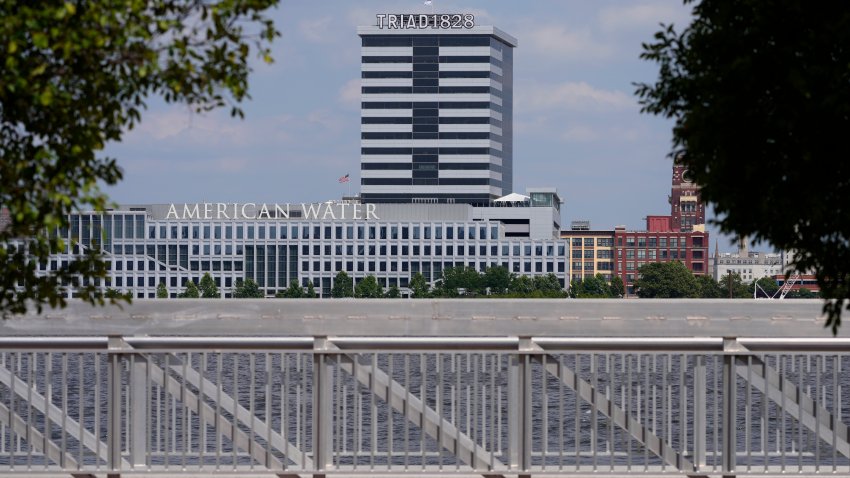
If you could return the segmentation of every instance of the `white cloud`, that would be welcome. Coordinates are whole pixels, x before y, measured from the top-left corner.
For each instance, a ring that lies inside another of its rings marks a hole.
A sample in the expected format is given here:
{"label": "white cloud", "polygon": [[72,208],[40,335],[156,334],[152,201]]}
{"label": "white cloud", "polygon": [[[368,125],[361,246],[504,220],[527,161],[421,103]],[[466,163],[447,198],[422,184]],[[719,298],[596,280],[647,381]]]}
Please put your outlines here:
{"label": "white cloud", "polygon": [[520,39],[520,44],[529,46],[528,51],[546,56],[552,60],[558,59],[565,60],[593,60],[610,57],[614,49],[609,45],[595,39],[589,30],[585,28],[579,29],[573,29],[560,25],[529,25],[521,27],[516,36]]}
{"label": "white cloud", "polygon": [[308,41],[314,43],[332,43],[334,39],[332,26],[332,17],[322,17],[324,18],[302,20],[298,24],[298,29],[302,36]]}
{"label": "white cloud", "polygon": [[354,78],[345,83],[339,90],[339,101],[348,106],[357,106],[358,108],[361,100],[361,80],[358,78]]}
{"label": "white cloud", "polygon": [[605,8],[599,12],[599,25],[602,30],[608,32],[643,30],[656,27],[661,23],[675,23],[679,24],[688,20],[688,11],[685,7],[669,2],[642,4],[632,4]]}
{"label": "white cloud", "polygon": [[570,125],[561,135],[561,139],[570,142],[590,142],[599,140],[602,136],[600,132],[586,125]]}
{"label": "white cloud", "polygon": [[517,90],[514,107],[518,110],[541,110],[565,108],[576,111],[607,111],[627,109],[636,105],[635,98],[619,90],[608,90],[596,88],[585,82],[567,82],[559,84],[541,84],[525,85]]}

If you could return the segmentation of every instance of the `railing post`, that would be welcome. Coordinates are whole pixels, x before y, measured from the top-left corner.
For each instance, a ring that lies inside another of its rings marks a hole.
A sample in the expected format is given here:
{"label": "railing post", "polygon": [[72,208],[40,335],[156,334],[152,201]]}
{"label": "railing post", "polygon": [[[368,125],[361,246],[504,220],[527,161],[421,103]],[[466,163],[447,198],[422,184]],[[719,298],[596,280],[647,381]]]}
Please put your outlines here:
{"label": "railing post", "polygon": [[693,395],[694,399],[693,420],[694,424],[693,429],[694,436],[693,463],[698,471],[706,466],[707,417],[706,400],[706,367],[705,356],[701,355],[695,356],[694,376],[694,386]]}
{"label": "railing post", "polygon": [[146,411],[148,403],[147,361],[141,354],[132,354],[130,358],[130,407],[128,421],[128,437],[130,441],[130,462],[134,469],[141,469],[146,466],[147,436],[148,432]]}
{"label": "railing post", "polygon": [[734,477],[736,467],[737,441],[737,385],[736,364],[737,354],[742,349],[735,338],[724,337],[724,355],[723,378],[722,382],[723,392],[722,420],[723,424],[722,447],[722,472],[724,477]]}
{"label": "railing post", "polygon": [[108,336],[108,368],[107,401],[107,458],[109,470],[116,473],[107,476],[117,476],[121,469],[122,455],[122,416],[122,367],[124,359],[124,355],[130,348],[121,336]]}
{"label": "railing post", "polygon": [[531,415],[531,355],[527,353],[536,349],[530,337],[519,337],[519,353],[511,355],[508,376],[508,407],[509,453],[511,470],[520,471],[519,477],[531,476],[521,472],[528,472],[531,467],[532,432],[531,427],[532,422]]}
{"label": "railing post", "polygon": [[326,475],[322,472],[332,469],[333,419],[333,394],[332,383],[333,369],[327,352],[331,347],[327,337],[314,337],[313,369],[312,434],[313,460],[315,471],[314,478],[322,478]]}

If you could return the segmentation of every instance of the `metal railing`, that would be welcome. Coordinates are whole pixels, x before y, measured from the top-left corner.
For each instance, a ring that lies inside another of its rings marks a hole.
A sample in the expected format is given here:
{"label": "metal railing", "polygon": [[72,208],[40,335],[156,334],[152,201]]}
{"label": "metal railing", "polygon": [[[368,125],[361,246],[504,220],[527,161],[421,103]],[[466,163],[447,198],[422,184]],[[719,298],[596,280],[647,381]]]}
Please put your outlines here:
{"label": "metal railing", "polygon": [[[20,334],[0,337],[0,473],[235,473],[317,474],[584,475],[666,474],[683,475],[850,474],[850,402],[845,401],[850,383],[850,341],[825,337],[636,337],[498,336],[498,318],[476,327],[486,334],[467,336],[469,328],[440,336],[178,336],[149,334],[165,330],[161,323],[139,328],[148,335],[77,336]],[[7,332],[22,324],[3,324]]]}

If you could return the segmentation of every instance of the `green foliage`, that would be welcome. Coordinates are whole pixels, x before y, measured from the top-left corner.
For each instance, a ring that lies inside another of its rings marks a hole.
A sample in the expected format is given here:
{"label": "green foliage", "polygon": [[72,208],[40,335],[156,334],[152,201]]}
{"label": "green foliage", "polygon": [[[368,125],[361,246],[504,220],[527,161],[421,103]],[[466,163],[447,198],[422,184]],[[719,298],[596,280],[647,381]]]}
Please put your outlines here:
{"label": "green foliage", "polygon": [[[84,287],[80,278],[105,278],[107,271],[96,242],[65,268],[38,276],[36,264],[69,245],[53,231],[66,226],[69,212],[81,210],[104,211],[110,204],[98,185],[115,185],[123,176],[115,160],[102,154],[108,142],[117,142],[139,123],[149,97],[160,96],[168,103],[182,104],[199,113],[229,105],[233,116],[243,116],[237,104],[248,96],[249,60],[257,55],[269,63],[269,46],[279,34],[265,12],[279,0],[249,0],[210,2],[187,0],[154,0],[130,2],[0,2],[0,149],[0,206],[8,208],[12,223],[0,233],[0,314],[21,313],[29,306],[65,306],[65,288],[72,287],[79,297],[94,304],[106,303],[92,279]],[[26,248],[11,245],[16,238],[25,238]]]}
{"label": "green foliage", "polygon": [[367,275],[365,278],[359,281],[356,286],[354,296],[358,298],[379,298],[383,297],[383,292],[382,288],[378,283],[376,277],[373,275]]}
{"label": "green foliage", "polygon": [[219,292],[214,280],[208,272],[204,274],[204,275],[200,281],[199,288],[201,293],[201,297],[206,298],[220,298]]}
{"label": "green foliage", "polygon": [[275,298],[301,298],[305,297],[305,292],[303,288],[299,283],[297,279],[293,279],[290,283],[288,288],[275,294]]}
{"label": "green foliage", "polygon": [[609,287],[613,298],[621,298],[625,296],[625,286],[621,277],[616,275],[612,277]]}
{"label": "green foliage", "polygon": [[420,273],[415,273],[411,278],[409,287],[411,291],[411,298],[428,298],[430,295],[429,286],[423,275]]}
{"label": "green foliage", "polygon": [[744,284],[740,275],[739,274],[730,272],[719,280],[720,293],[722,298],[749,298],[753,297],[751,288],[746,284]]}
{"label": "green foliage", "polygon": [[255,281],[249,278],[245,280],[239,279],[236,281],[233,295],[234,298],[262,298],[265,296],[263,292]]}
{"label": "green foliage", "polygon": [[159,299],[169,298],[169,294],[165,284],[166,283],[160,282],[157,287],[156,292],[156,297]]}
{"label": "green foliage", "polygon": [[786,298],[795,299],[807,299],[818,298],[819,296],[818,294],[808,289],[800,287],[802,288],[793,290],[786,295]]}
{"label": "green foliage", "polygon": [[331,292],[332,297],[337,298],[353,297],[353,281],[344,270],[337,273],[334,279],[333,286]]}
{"label": "green foliage", "polygon": [[[756,290],[757,297],[773,297],[779,289],[779,286],[774,278],[770,277],[762,277],[751,284],[749,288],[749,293],[752,297],[755,288]],[[759,285],[761,289],[756,289],[755,284]]]}
{"label": "green foliage", "polygon": [[609,284],[601,274],[596,274],[596,276],[586,278],[582,280],[578,279],[571,281],[569,292],[569,296],[573,298],[610,298],[617,297]]}
{"label": "green foliage", "polygon": [[401,297],[401,294],[399,288],[394,284],[388,288],[388,289],[384,297],[387,298],[393,299],[397,299]]}
{"label": "green foliage", "polygon": [[825,2],[814,4],[804,0],[704,0],[695,4],[691,24],[681,31],[668,26],[656,33],[653,41],[643,45],[643,58],[659,65],[656,83],[636,85],[643,111],[673,119],[674,156],[687,167],[695,183],[700,186],[702,198],[713,205],[722,232],[767,242],[779,250],[795,250],[797,271],[815,271],[829,319],[826,325],[837,333],[841,311],[850,296],[850,198],[850,143],[845,139],[850,128],[850,47],[850,10],[846,2]]}
{"label": "green foliage", "polygon": [[125,293],[121,293],[121,292],[113,288],[107,288],[104,293],[104,297],[110,299],[123,299],[129,301],[132,297],[132,292],[129,291]]}
{"label": "green foliage", "polygon": [[639,268],[640,278],[635,281],[635,288],[638,296],[642,298],[679,298],[698,297],[699,290],[695,276],[680,261],[649,263]]}
{"label": "green foliage", "polygon": [[200,292],[197,285],[192,281],[187,281],[186,287],[184,291],[177,296],[180,298],[200,298]]}
{"label": "green foliage", "polygon": [[510,286],[513,275],[506,267],[498,266],[487,268],[484,274],[483,281],[484,287],[489,288],[490,294],[499,295],[505,293]]}
{"label": "green foliage", "polygon": [[461,266],[462,267],[449,267],[444,269],[439,283],[439,296],[446,297],[455,297],[459,295],[474,296],[482,293],[484,288],[485,280],[479,272],[473,268]]}
{"label": "green foliage", "polygon": [[719,284],[711,276],[705,275],[700,275],[695,277],[698,289],[698,297],[703,298],[722,298],[723,294]]}
{"label": "green foliage", "polygon": [[534,284],[531,278],[523,275],[515,277],[511,282],[508,289],[510,294],[517,296],[522,296],[530,294],[534,291]]}
{"label": "green foliage", "polygon": [[304,297],[307,298],[317,298],[318,296],[316,292],[313,284],[312,281],[308,281],[308,286],[305,292],[304,293]]}

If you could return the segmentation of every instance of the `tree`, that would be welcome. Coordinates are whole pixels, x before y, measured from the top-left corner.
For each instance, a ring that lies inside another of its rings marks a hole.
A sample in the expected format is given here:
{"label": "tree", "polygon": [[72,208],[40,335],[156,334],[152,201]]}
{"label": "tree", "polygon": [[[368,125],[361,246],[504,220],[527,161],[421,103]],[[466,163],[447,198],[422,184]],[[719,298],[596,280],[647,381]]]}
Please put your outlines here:
{"label": "tree", "polygon": [[113,288],[107,288],[104,293],[104,298],[115,299],[125,299],[129,300],[132,296],[132,292],[129,291],[125,293],[121,293],[121,292]]}
{"label": "tree", "polygon": [[453,297],[462,293],[464,295],[475,295],[482,292],[484,287],[484,279],[480,273],[475,269],[471,267],[459,266],[461,267],[450,267],[443,269],[440,284],[440,289],[444,292],[440,294],[448,297]]}
{"label": "tree", "polygon": [[378,283],[376,277],[373,275],[368,275],[356,285],[354,296],[358,298],[379,298],[383,296],[383,292],[382,288]]}
{"label": "tree", "polygon": [[160,282],[157,287],[156,292],[156,297],[160,299],[164,298],[168,298],[169,296],[168,290],[163,282]]}
{"label": "tree", "polygon": [[752,297],[751,289],[748,291],[748,285],[743,282],[739,274],[730,272],[719,280],[720,293],[722,298],[747,298]]}
{"label": "tree", "polygon": [[[711,276],[705,275],[700,275],[695,277],[699,293],[697,294],[701,298],[720,298],[724,297],[719,284]],[[727,296],[728,298],[728,291]]]}
{"label": "tree", "polygon": [[168,103],[184,104],[198,113],[229,105],[233,116],[243,116],[237,104],[248,96],[247,82],[251,57],[258,56],[270,63],[269,45],[279,34],[265,12],[279,0],[246,0],[227,2],[202,2],[191,0],[153,0],[140,2],[3,2],[0,6],[0,57],[4,61],[0,74],[0,204],[9,210],[11,223],[0,232],[0,314],[23,313],[28,306],[65,306],[63,284],[69,284],[80,298],[97,305],[105,302],[93,279],[107,277],[97,240],[66,267],[40,275],[34,265],[47,259],[52,251],[65,250],[65,240],[54,232],[68,226],[68,213],[80,210],[104,211],[110,204],[98,185],[114,185],[123,175],[115,160],[102,154],[108,142],[117,142],[138,123],[150,97],[159,96]]}
{"label": "tree", "polygon": [[316,292],[313,284],[312,281],[308,281],[308,286],[305,292],[303,297],[308,298],[317,298],[318,296]]}
{"label": "tree", "polygon": [[635,288],[639,297],[644,298],[674,298],[697,297],[699,291],[697,282],[692,273],[679,261],[651,263],[641,266],[639,270],[640,278],[635,281]]}
{"label": "tree", "polygon": [[514,277],[510,284],[509,288],[509,292],[515,295],[527,295],[534,291],[534,285],[532,279],[524,275]]}
{"label": "tree", "polygon": [[392,299],[396,299],[401,297],[400,291],[398,287],[394,284],[392,284],[387,291],[384,297],[387,298]]}
{"label": "tree", "polygon": [[288,288],[275,294],[275,298],[301,298],[305,297],[305,293],[303,287],[299,283],[297,279],[292,279],[290,283]]}
{"label": "tree", "polygon": [[[544,293],[544,295],[557,294],[561,294],[563,290],[557,277],[554,273],[549,273],[542,276],[535,276],[532,281],[534,290]],[[604,278],[602,282],[604,285]]]}
{"label": "tree", "polygon": [[177,296],[180,298],[199,298],[200,294],[199,290],[197,286],[194,281],[189,280],[191,281],[187,281],[185,290]]}
{"label": "tree", "polygon": [[673,156],[688,168],[690,178],[701,188],[702,198],[713,205],[721,231],[767,242],[779,250],[795,251],[795,270],[814,271],[825,302],[824,310],[828,315],[827,326],[837,333],[841,311],[850,294],[850,208],[841,205],[850,204],[850,145],[845,139],[850,127],[850,67],[850,9],[844,1],[813,4],[804,0],[765,1],[761,0],[704,0],[694,5],[692,22],[680,32],[670,25],[655,34],[654,42],[644,44],[642,58],[658,64],[660,73],[654,84],[636,84],[643,111],[674,119]]}
{"label": "tree", "polygon": [[429,291],[429,286],[427,282],[422,274],[417,272],[411,278],[409,287],[411,291],[411,298],[427,298],[430,296]]}
{"label": "tree", "polygon": [[265,295],[254,280],[249,278],[245,280],[239,279],[236,280],[233,296],[235,298],[263,298]]}
{"label": "tree", "polygon": [[489,288],[491,294],[504,294],[510,285],[512,275],[506,267],[500,266],[487,268],[483,276],[484,287]]}
{"label": "tree", "polygon": [[220,295],[218,289],[215,284],[214,280],[207,271],[202,278],[199,285],[199,289],[201,293],[201,297],[206,298],[220,298]]}
{"label": "tree", "polygon": [[616,298],[621,298],[625,296],[625,286],[621,277],[616,275],[612,277],[610,284],[610,288],[612,296]]}
{"label": "tree", "polygon": [[335,277],[331,293],[332,297],[338,298],[353,297],[353,282],[352,280],[345,271],[339,271]]}
{"label": "tree", "polygon": [[607,282],[601,274],[581,279],[576,279],[571,282],[570,287],[569,296],[575,298],[608,298],[612,297],[611,289]]}
{"label": "tree", "polygon": [[[779,289],[779,286],[774,278],[770,277],[762,277],[755,281],[750,285],[749,292],[752,297],[755,288],[756,290],[755,293],[757,297],[773,297]],[[756,289],[756,284],[760,287]]]}

